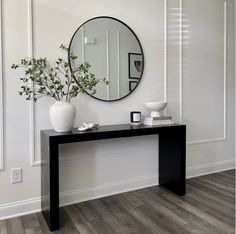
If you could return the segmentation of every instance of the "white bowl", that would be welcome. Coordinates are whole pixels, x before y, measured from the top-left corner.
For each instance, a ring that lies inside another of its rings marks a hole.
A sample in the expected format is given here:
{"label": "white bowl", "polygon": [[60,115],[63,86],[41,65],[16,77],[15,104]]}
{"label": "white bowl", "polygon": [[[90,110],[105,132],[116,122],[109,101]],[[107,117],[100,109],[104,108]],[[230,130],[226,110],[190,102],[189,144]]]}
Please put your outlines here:
{"label": "white bowl", "polygon": [[151,110],[151,117],[160,117],[161,115],[160,111],[164,110],[167,105],[167,102],[147,102],[146,101],[145,106],[150,112]]}

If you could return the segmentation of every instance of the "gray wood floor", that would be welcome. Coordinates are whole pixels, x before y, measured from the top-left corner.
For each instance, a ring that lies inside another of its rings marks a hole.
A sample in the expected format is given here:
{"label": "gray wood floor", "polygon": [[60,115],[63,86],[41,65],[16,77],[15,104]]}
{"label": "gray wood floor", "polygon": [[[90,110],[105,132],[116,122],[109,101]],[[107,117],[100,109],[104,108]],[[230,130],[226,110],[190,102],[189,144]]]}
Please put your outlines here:
{"label": "gray wood floor", "polygon": [[[65,207],[61,209],[61,230],[54,233],[72,234],[77,233],[97,233],[106,234],[121,233],[119,234],[134,233],[148,234],[155,233],[178,233],[182,234],[187,233],[210,233],[214,234],[235,233],[235,170],[230,170],[224,172],[208,175],[187,180],[187,195],[182,198],[164,189],[157,186],[94,200]],[[0,234],[19,234],[24,233],[28,234],[35,233],[50,233],[44,220],[40,213],[36,213],[31,215],[0,221]]]}

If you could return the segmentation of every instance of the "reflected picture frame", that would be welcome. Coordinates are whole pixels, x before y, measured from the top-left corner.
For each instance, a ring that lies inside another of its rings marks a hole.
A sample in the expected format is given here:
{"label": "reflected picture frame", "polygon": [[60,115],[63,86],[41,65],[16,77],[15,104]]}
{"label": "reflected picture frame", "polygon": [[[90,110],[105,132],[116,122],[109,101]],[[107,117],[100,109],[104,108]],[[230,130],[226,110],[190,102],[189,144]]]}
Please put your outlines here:
{"label": "reflected picture frame", "polygon": [[135,89],[138,84],[138,81],[129,81],[129,91],[131,92]]}
{"label": "reflected picture frame", "polygon": [[143,55],[140,53],[128,53],[128,74],[130,79],[140,79],[142,75],[144,63],[143,60]]}

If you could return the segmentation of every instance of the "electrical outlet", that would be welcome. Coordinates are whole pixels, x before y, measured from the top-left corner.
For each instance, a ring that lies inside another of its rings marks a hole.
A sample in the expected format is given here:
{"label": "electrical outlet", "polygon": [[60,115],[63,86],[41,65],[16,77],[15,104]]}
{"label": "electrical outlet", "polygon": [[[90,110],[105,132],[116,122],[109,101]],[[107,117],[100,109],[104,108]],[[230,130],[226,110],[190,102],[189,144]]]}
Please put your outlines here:
{"label": "electrical outlet", "polygon": [[12,168],[11,171],[11,182],[12,184],[17,183],[21,183],[22,181],[22,168]]}

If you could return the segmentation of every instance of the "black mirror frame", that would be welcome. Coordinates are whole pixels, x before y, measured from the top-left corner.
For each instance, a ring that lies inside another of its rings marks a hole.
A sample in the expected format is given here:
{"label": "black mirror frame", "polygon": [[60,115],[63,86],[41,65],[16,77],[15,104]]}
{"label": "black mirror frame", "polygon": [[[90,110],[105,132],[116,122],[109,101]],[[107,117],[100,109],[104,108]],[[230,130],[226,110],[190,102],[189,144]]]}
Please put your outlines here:
{"label": "black mirror frame", "polygon": [[[141,53],[143,61],[143,68],[141,72],[140,78],[135,80],[136,82],[137,80],[137,85],[135,86],[133,90],[126,95],[118,99],[110,100],[106,100],[98,98],[92,95],[86,91],[85,92],[86,94],[95,99],[106,102],[112,102],[119,101],[125,98],[135,91],[139,84],[142,78],[144,70],[145,65],[143,49],[139,40],[137,36],[133,30],[125,23],[120,20],[110,16],[99,16],[92,18],[86,21],[82,24],[79,27],[74,33],[70,41],[69,47],[68,50],[68,57],[69,67],[72,72],[72,69],[69,57],[71,45],[74,38],[76,34],[79,30],[82,27],[88,22],[93,21],[91,20],[102,18],[106,18],[114,20],[119,22],[125,26],[132,32],[136,39],[138,43],[141,50]],[[75,80],[78,85],[79,85],[77,81],[78,80]]]}

